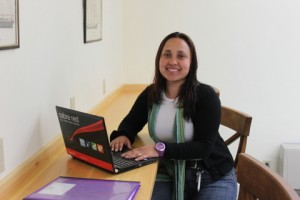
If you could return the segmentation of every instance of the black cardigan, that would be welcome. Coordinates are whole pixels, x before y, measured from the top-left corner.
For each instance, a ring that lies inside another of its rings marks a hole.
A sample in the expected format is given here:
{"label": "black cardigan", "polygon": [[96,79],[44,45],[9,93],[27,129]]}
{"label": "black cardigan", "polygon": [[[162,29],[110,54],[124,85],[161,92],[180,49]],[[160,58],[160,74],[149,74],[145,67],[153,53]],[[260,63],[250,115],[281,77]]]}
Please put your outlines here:
{"label": "black cardigan", "polygon": [[[164,155],[164,159],[177,159],[182,160],[199,159],[203,159],[206,167],[216,179],[217,178],[224,175],[233,168],[234,162],[230,152],[219,133],[221,110],[221,103],[213,88],[200,82],[197,88],[197,95],[198,97],[196,105],[196,111],[198,111],[191,116],[194,128],[194,136],[193,141],[182,143],[166,143],[166,149]],[[123,135],[127,136],[132,144],[134,141],[136,136],[148,122],[148,98],[147,98],[149,87],[147,87],[138,97],[130,111],[120,124],[117,131],[113,131],[109,139],[112,140],[119,136]]]}

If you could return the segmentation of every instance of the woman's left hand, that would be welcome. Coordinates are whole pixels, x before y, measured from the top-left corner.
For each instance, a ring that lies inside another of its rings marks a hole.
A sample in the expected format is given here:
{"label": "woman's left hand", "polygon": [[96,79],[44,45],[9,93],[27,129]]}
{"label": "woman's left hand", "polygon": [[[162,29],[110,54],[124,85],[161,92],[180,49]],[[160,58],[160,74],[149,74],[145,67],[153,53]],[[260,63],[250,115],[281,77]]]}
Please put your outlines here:
{"label": "woman's left hand", "polygon": [[134,157],[136,161],[138,161],[143,160],[149,158],[158,157],[159,155],[157,151],[155,149],[155,145],[146,145],[148,146],[144,146],[133,149],[122,154],[122,157],[124,157],[128,159],[133,159]]}

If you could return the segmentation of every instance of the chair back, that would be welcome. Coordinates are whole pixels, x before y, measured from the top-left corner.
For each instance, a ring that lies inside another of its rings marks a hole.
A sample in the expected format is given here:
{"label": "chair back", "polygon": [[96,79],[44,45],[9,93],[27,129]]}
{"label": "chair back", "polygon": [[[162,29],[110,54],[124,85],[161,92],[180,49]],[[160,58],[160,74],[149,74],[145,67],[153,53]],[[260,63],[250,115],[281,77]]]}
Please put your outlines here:
{"label": "chair back", "polygon": [[[241,153],[245,153],[246,149],[247,139],[250,133],[250,129],[252,120],[251,116],[245,113],[235,109],[222,105],[221,108],[221,121],[220,125],[230,130],[232,134],[227,138],[225,140],[226,145],[228,146],[237,141],[238,145],[236,152],[234,156],[235,162],[235,167],[237,166],[238,158],[238,154]],[[220,92],[219,88],[213,87],[217,96],[220,97]]]}
{"label": "chair back", "polygon": [[253,118],[249,115],[240,111],[230,108],[231,107],[222,106],[221,109],[221,125],[229,129],[234,133],[228,137],[225,141],[226,145],[228,146],[237,141],[238,145],[236,152],[236,155],[234,156],[235,162],[235,167],[236,167],[238,160],[238,154],[241,153],[245,153],[247,141],[247,137],[249,136],[252,119]]}
{"label": "chair back", "polygon": [[240,186],[239,189],[238,200],[258,200],[256,199],[263,200],[300,200],[299,196],[296,192],[288,183],[283,180],[283,178],[270,168],[265,165],[264,164],[248,154],[242,152],[239,156],[239,161],[237,165],[237,179]]}

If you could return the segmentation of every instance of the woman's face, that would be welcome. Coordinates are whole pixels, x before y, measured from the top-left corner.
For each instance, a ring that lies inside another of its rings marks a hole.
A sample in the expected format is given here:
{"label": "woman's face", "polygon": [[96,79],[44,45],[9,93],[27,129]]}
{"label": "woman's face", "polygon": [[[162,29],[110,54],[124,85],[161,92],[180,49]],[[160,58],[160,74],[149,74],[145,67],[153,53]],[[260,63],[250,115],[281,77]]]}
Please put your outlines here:
{"label": "woman's face", "polygon": [[170,38],[165,44],[162,51],[159,62],[159,68],[160,72],[165,79],[166,79],[168,83],[178,83],[182,84],[185,80],[185,79],[189,72],[191,61],[191,54],[190,49],[188,45],[183,39],[179,38]]}

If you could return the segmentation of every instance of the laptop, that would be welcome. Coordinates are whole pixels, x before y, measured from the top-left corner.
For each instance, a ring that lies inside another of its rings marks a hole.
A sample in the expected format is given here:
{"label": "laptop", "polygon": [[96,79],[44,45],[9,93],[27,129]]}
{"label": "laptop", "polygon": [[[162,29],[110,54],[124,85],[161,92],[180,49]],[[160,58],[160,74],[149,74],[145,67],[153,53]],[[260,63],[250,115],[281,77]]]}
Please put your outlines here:
{"label": "laptop", "polygon": [[64,141],[67,153],[76,158],[85,162],[92,164],[96,166],[112,173],[120,173],[143,166],[157,161],[157,158],[151,158],[140,161],[136,161],[133,159],[126,159],[120,156],[124,152],[112,152],[111,150],[104,118],[103,117],[81,112],[74,110],[57,106],[56,105],[56,110]]}

